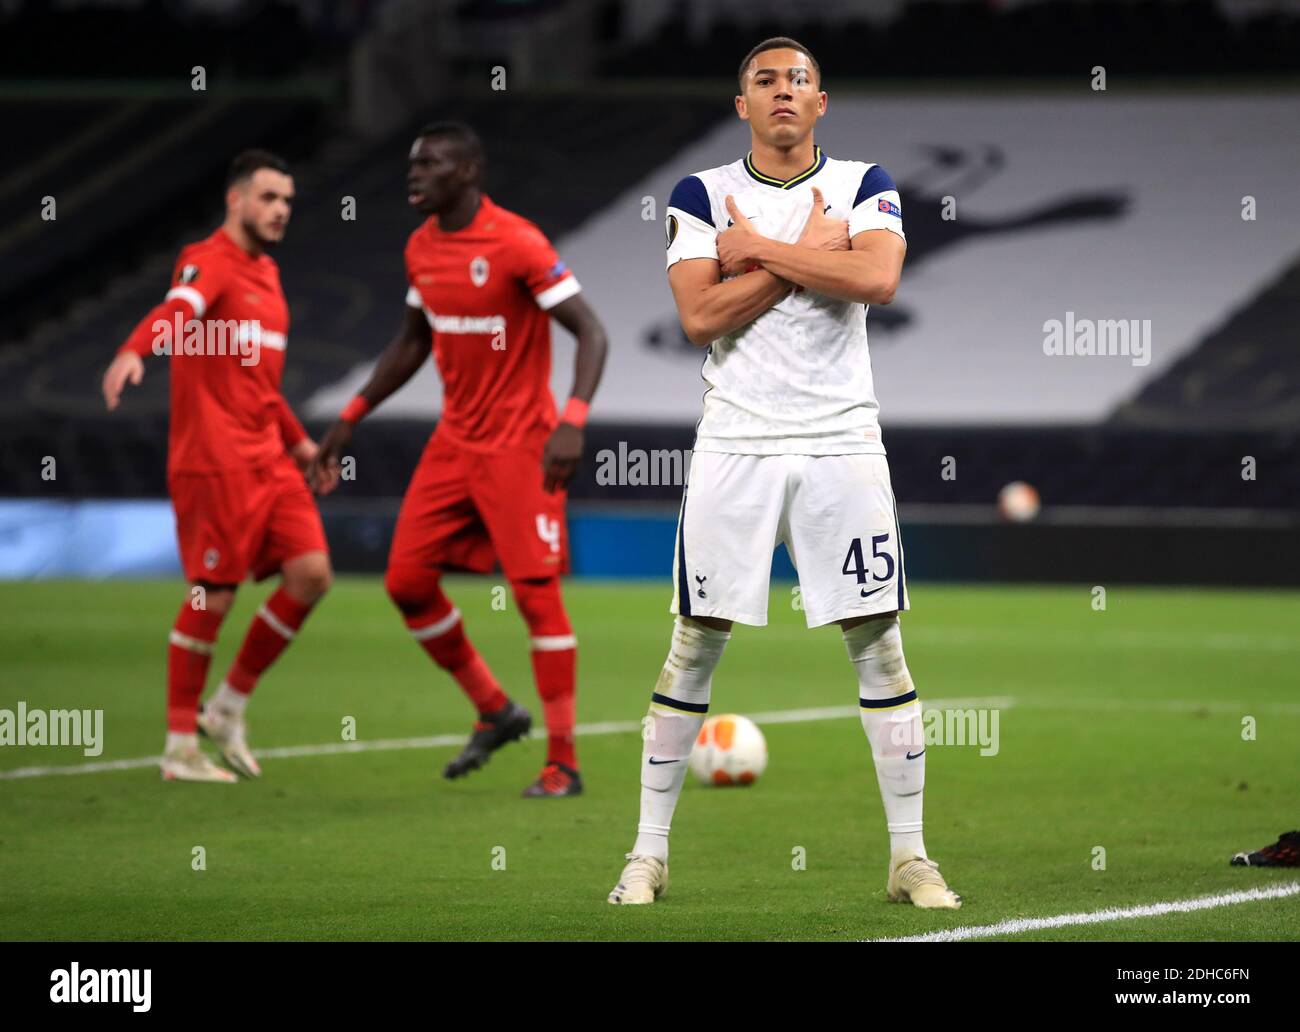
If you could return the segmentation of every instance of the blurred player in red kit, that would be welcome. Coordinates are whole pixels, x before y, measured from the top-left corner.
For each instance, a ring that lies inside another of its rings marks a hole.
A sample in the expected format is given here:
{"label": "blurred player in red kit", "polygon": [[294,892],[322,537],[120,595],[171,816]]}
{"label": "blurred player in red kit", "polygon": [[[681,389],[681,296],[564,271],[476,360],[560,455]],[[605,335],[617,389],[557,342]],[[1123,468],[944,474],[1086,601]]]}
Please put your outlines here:
{"label": "blurred player in red kit", "polygon": [[[333,489],[356,422],[414,376],[432,351],[444,385],[444,409],[405,494],[391,544],[385,586],[414,637],[436,663],[451,674],[476,708],[479,717],[464,749],[443,771],[451,779],[482,767],[493,751],[530,731],[532,715],[507,695],[467,637],[460,614],[439,585],[447,567],[488,573],[499,560],[530,634],[533,671],[548,730],[548,760],[525,797],[577,796],[582,790],[573,741],[577,642],[563,606],[559,578],[568,568],[565,490],[581,456],[587,410],[600,378],[607,349],[606,332],[580,293],[580,286],[535,224],[496,205],[480,188],[485,154],[476,133],[462,124],[442,121],[424,128],[409,151],[408,202],[427,219],[410,237],[405,252],[408,283],[404,321],[367,382],[326,435],[308,477],[321,494]],[[550,389],[550,318],[554,317],[577,339],[573,393],[559,419]]]}
{"label": "blurred player in red kit", "polygon": [[[212,235],[181,250],[166,298],[139,323],[103,376],[103,392],[109,411],[117,409],[125,383],[139,384],[148,354],[171,355],[168,481],[184,572],[192,586],[171,630],[168,663],[168,733],[161,767],[164,780],[233,782],[234,774],[212,763],[198,747],[197,732],[210,737],[231,769],[252,778],[261,771],[247,744],[243,711],[259,678],[286,647],[331,582],[331,568],[320,516],[303,475],[317,450],[280,392],[290,318],[276,263],[266,252],[284,237],[295,190],[287,165],[272,153],[253,150],[235,157],[227,181],[226,220]],[[283,580],[255,615],[234,664],[202,713],[198,706],[218,632],[240,582],[251,572],[259,580],[279,571]]]}

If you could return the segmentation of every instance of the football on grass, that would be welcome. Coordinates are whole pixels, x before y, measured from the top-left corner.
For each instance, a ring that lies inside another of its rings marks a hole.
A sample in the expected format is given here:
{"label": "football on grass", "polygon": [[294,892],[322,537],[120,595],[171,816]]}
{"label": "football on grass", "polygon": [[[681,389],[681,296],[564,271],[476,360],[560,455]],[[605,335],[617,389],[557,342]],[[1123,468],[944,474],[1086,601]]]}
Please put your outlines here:
{"label": "football on grass", "polygon": [[700,781],[707,785],[747,785],[756,780],[766,768],[768,757],[766,741],[758,726],[749,718],[733,714],[711,716],[704,722],[690,757],[690,767]]}

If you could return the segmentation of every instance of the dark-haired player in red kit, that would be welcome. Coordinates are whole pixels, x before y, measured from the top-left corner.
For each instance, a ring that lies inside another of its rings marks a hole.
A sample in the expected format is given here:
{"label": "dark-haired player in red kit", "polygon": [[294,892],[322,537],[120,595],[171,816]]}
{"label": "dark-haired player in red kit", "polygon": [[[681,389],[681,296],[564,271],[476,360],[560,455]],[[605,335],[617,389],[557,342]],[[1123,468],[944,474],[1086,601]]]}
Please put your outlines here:
{"label": "dark-haired player in red kit", "polygon": [[[405,253],[409,289],[402,327],[380,358],[370,379],[326,435],[308,477],[322,494],[338,483],[339,461],[359,420],[412,377],[432,352],[444,384],[444,409],[404,497],[391,546],[385,586],[414,637],[436,663],[452,675],[477,709],[478,719],[465,749],[443,771],[451,779],[481,767],[495,749],[528,733],[532,716],[507,695],[466,636],[460,613],[443,592],[439,579],[447,567],[488,573],[499,560],[530,633],[532,665],[549,737],[547,762],[524,796],[572,796],[582,792],[574,745],[576,639],[563,606],[559,578],[568,565],[564,488],[581,458],[587,407],[599,381],[607,349],[606,335],[572,275],[535,224],[494,204],[480,186],[485,157],[478,136],[464,124],[443,122],[422,129],[409,154],[408,201],[427,221],[410,236]],[[554,317],[576,337],[576,367],[572,395],[558,420],[550,387],[550,318]]]}
{"label": "dark-haired player in red kit", "polygon": [[[275,261],[265,252],[283,239],[293,200],[293,181],[283,160],[265,151],[247,151],[234,158],[227,181],[225,223],[210,236],[181,250],[166,298],[139,323],[104,375],[103,392],[109,411],[116,409],[126,383],[140,383],[147,354],[171,355],[168,485],[175,513],[182,566],[192,587],[169,636],[167,738],[161,769],[165,780],[234,782],[235,775],[211,762],[197,746],[199,729],[214,742],[229,767],[251,778],[261,771],[247,744],[243,712],[256,681],[290,642],[331,581],[331,568],[319,513],[302,475],[317,451],[280,392],[290,317]],[[251,571],[259,580],[278,570],[283,581],[256,613],[233,666],[201,714],[198,707],[218,632],[239,584]]]}

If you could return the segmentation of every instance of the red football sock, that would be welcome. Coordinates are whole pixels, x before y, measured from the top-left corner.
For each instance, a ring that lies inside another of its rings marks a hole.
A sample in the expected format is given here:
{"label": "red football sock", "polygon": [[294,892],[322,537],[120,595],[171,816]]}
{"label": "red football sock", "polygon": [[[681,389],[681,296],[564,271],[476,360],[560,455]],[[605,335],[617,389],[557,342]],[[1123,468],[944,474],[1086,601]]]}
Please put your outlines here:
{"label": "red football sock", "polygon": [[224,614],[195,608],[187,601],[181,607],[169,637],[167,686],[168,690],[167,725],[170,732],[193,734],[197,732],[197,713],[199,700],[202,694],[216,639]]}
{"label": "red football sock", "polygon": [[494,713],[506,706],[509,701],[492,672],[465,634],[461,614],[438,588],[436,598],[416,612],[404,612],[405,622],[415,638],[435,663],[450,673],[473,704],[480,716]]}
{"label": "red football sock", "polygon": [[576,691],[576,639],[563,606],[558,577],[541,581],[512,580],[512,587],[531,636],[531,656],[536,688],[541,699],[548,732],[548,763],[559,763],[577,770],[574,734]]}
{"label": "red football sock", "polygon": [[254,617],[235,661],[226,677],[226,682],[234,690],[246,695],[252,692],[259,678],[293,639],[313,606],[297,601],[281,586],[265,602]]}
{"label": "red football sock", "polygon": [[559,763],[577,770],[576,749],[574,735],[575,711],[576,648],[556,649],[539,649],[535,643],[531,655],[535,681],[542,702],[545,721],[548,731],[547,763]]}

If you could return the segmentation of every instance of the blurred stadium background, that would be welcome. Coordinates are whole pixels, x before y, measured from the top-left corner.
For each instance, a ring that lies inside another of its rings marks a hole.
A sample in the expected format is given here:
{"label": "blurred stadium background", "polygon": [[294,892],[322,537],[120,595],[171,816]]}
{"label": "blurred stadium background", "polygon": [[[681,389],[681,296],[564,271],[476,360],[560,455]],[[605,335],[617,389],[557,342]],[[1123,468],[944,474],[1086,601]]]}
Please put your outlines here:
{"label": "blurred stadium background", "polygon": [[[731,110],[735,64],[754,41],[783,32],[803,41],[820,59],[831,104],[817,138],[831,155],[879,161],[901,184],[910,249],[897,301],[869,316],[873,365],[913,579],[1269,585],[1300,585],[1300,196],[1300,2],[981,0],[779,3],[762,0],[298,0],[95,0],[42,3],[0,0],[0,398],[0,578],[169,576],[179,574],[165,485],[167,373],[158,361],[115,416],[104,414],[98,377],[132,326],[163,294],[176,251],[220,222],[223,171],[236,150],[265,145],[294,163],[299,196],[287,241],[278,253],[293,320],[284,392],[317,435],[361,382],[400,318],[403,243],[416,221],[404,202],[405,153],[417,125],[440,116],[474,124],[489,147],[489,193],[539,223],[575,272],[611,334],[611,358],[593,409],[586,463],[570,494],[576,575],[668,578],[679,484],[597,483],[598,452],[689,450],[700,406],[700,354],[680,334],[662,266],[662,208],[677,177],[740,156],[748,137]],[[322,505],[339,570],[381,571],[400,494],[438,412],[439,384],[430,366],[357,433],[357,479]],[[1068,318],[1151,320],[1151,359],[1045,356],[1043,323]],[[1000,486],[1017,479],[1037,486],[1045,507],[1033,524],[1003,523],[994,504]],[[557,326],[553,382],[562,399],[571,380],[571,344]],[[341,218],[343,198],[355,198],[356,220]],[[1105,67],[1106,91],[1092,89],[1095,66]],[[57,219],[41,218],[45,197],[56,199]]]}

